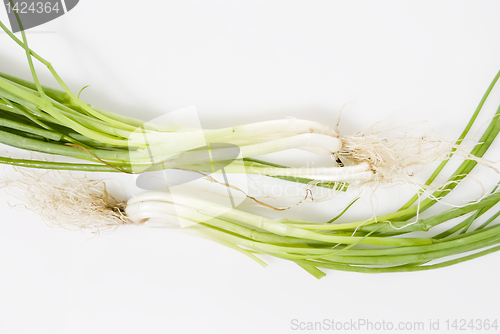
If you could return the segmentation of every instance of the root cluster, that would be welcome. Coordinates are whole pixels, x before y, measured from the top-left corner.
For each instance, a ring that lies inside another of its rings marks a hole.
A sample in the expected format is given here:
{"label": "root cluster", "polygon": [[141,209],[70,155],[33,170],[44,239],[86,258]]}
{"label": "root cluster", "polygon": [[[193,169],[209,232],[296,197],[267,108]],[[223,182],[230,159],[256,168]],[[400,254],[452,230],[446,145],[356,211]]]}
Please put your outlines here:
{"label": "root cluster", "polygon": [[24,206],[42,217],[47,224],[73,230],[89,230],[96,233],[105,230],[112,229],[118,226],[131,223],[124,214],[125,202],[118,201],[107,191],[105,182],[101,180],[91,180],[74,176],[69,173],[36,173],[19,168],[15,168],[21,178],[0,180],[0,188],[6,188],[22,199]]}

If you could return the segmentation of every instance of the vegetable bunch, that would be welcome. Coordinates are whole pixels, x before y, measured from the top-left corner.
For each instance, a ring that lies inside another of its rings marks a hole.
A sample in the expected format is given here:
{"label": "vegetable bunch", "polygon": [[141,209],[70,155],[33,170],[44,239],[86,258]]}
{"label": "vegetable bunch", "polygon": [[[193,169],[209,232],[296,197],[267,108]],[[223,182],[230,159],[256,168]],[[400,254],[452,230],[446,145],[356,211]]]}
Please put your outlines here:
{"label": "vegetable bunch", "polygon": [[[47,169],[131,173],[178,168],[207,173],[214,169],[214,163],[222,163],[226,172],[236,172],[242,168],[248,173],[267,175],[301,183],[315,182],[322,186],[342,190],[347,184],[338,182],[368,182],[384,175],[376,158],[381,155],[375,146],[365,151],[376,151],[371,157],[355,148],[356,139],[343,137],[329,126],[306,120],[278,120],[203,131],[203,145],[197,140],[198,130],[174,124],[152,124],[97,108],[83,102],[64,82],[49,62],[30,49],[24,31],[20,40],[0,22],[0,27],[25,51],[33,78],[31,82],[0,72],[0,142],[21,149],[80,159],[76,162],[58,162],[0,157],[0,163],[26,167]],[[494,187],[489,195],[478,200],[422,219],[419,215],[437,203],[448,194],[470,173],[490,147],[500,131],[500,116],[497,111],[474,148],[464,156],[464,161],[445,183],[425,199],[419,200],[423,193],[419,192],[397,211],[355,222],[336,223],[340,215],[328,222],[307,222],[291,218],[276,220],[194,197],[171,196],[168,192],[147,192],[131,199],[124,206],[115,201],[103,201],[100,195],[94,195],[102,211],[120,212],[120,221],[141,224],[147,222],[166,224],[187,222],[186,228],[244,253],[262,264],[257,254],[266,254],[294,262],[319,279],[324,275],[320,268],[373,273],[425,270],[447,266],[500,250],[500,226],[492,224],[500,213],[489,212],[500,201],[500,194]],[[284,150],[298,148],[332,156],[332,166],[320,168],[290,168],[257,160],[252,157]],[[494,78],[462,133],[424,186],[431,186],[452,156],[464,150],[461,146],[500,75],[500,71]],[[45,65],[60,85],[60,90],[42,86],[35,71],[34,59]],[[462,220],[446,231],[436,235],[431,231],[437,226],[461,216]],[[490,216],[482,225],[472,230],[472,222],[484,215]],[[414,232],[427,232],[425,237],[406,235]]]}

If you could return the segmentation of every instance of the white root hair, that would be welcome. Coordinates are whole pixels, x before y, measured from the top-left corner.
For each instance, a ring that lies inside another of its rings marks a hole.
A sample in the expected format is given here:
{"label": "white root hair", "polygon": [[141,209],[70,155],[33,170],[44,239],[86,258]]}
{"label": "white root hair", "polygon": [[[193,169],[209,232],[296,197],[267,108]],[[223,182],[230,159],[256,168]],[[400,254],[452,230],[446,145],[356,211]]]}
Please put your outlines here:
{"label": "white root hair", "polygon": [[379,136],[379,132],[360,132],[351,136],[342,136],[343,148],[338,155],[346,165],[352,165],[367,162],[374,173],[376,177],[366,182],[379,184],[384,183],[413,183],[410,179],[411,176],[425,165],[434,162],[450,159],[450,154],[453,148],[455,150],[454,155],[464,159],[473,160],[481,164],[494,169],[492,165],[484,159],[476,157],[468,153],[463,145],[458,145],[437,137],[425,136],[415,137],[405,136],[390,136],[390,133],[383,137]]}
{"label": "white root hair", "polygon": [[133,224],[124,214],[126,203],[118,200],[108,193],[105,182],[101,180],[91,180],[86,177],[77,177],[68,172],[44,173],[38,173],[34,171],[16,167],[15,171],[19,173],[20,178],[0,180],[0,188],[13,191],[14,196],[19,197],[18,192],[14,192],[14,188],[20,191],[20,196],[23,202],[23,206],[39,215],[49,226],[66,228],[72,230],[83,230],[97,233],[115,228],[121,225]]}

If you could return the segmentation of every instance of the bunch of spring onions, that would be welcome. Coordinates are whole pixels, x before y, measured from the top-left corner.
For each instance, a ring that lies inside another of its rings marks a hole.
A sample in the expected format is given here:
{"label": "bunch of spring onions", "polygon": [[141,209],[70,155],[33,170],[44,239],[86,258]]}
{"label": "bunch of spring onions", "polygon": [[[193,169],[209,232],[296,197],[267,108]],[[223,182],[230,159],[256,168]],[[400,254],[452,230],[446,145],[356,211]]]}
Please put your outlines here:
{"label": "bunch of spring onions", "polygon": [[[359,143],[360,138],[343,137],[329,127],[315,122],[300,120],[274,121],[203,131],[204,142],[210,154],[206,153],[199,141],[193,139],[197,130],[173,124],[151,124],[96,108],[85,103],[68,88],[49,62],[30,49],[23,31],[21,41],[0,22],[0,27],[25,51],[33,78],[30,82],[5,74],[0,74],[0,142],[21,149],[80,159],[88,162],[58,162],[0,157],[0,163],[26,167],[47,169],[133,173],[170,168],[179,168],[202,172],[211,171],[214,161],[227,163],[224,168],[228,172],[237,171],[242,165],[247,173],[266,175],[303,183],[315,182],[326,187],[338,187],[338,182],[368,182],[374,179],[386,178],[400,167],[397,161],[388,167],[383,146],[376,145],[366,148],[367,142]],[[275,220],[193,197],[172,196],[167,192],[147,192],[131,199],[125,204],[116,202],[103,190],[98,194],[93,187],[89,210],[100,213],[94,217],[115,221],[117,225],[125,223],[141,224],[148,222],[171,224],[181,220],[188,223],[185,228],[202,234],[244,253],[262,264],[256,254],[266,254],[295,262],[317,278],[325,275],[319,268],[363,272],[417,271],[443,267],[500,250],[500,225],[491,225],[500,213],[491,214],[483,225],[471,231],[471,224],[500,201],[500,195],[494,187],[491,193],[478,201],[444,211],[429,218],[414,220],[420,213],[428,209],[452,191],[472,170],[491,145],[500,130],[499,114],[495,114],[475,147],[464,155],[460,145],[474,123],[483,105],[500,76],[500,71],[489,87],[457,142],[448,148],[446,157],[424,185],[430,186],[453,154],[461,153],[465,160],[446,183],[425,200],[419,201],[421,193],[417,194],[397,211],[357,222],[338,223],[334,222],[315,223],[290,219]],[[331,156],[333,166],[320,168],[289,168],[253,159],[257,155],[297,148]],[[40,85],[32,60],[37,60],[47,67],[62,88],[58,90]],[[466,215],[463,220],[445,232],[435,235],[427,231],[450,220]],[[57,187],[62,195],[72,197],[67,203],[77,203],[86,191],[72,192]],[[428,232],[429,237],[409,237],[400,235],[420,231]],[[467,256],[462,253],[477,251]],[[238,147],[236,156],[232,147]],[[441,262],[429,264],[433,259]],[[151,159],[153,149],[155,160]]]}
{"label": "bunch of spring onions", "polygon": [[[184,127],[178,124],[152,124],[96,108],[83,102],[68,87],[49,63],[29,48],[24,33],[22,42],[0,22],[0,27],[19,45],[25,49],[34,82],[29,82],[7,74],[0,73],[0,101],[1,121],[0,143],[27,150],[87,160],[93,163],[52,163],[45,161],[24,161],[2,158],[3,163],[39,168],[50,168],[87,171],[138,172],[174,168],[202,171],[209,171],[215,161],[231,163],[224,170],[230,173],[244,166],[245,172],[293,179],[302,182],[313,180],[341,181],[370,179],[373,175],[367,162],[338,168],[338,156],[334,161],[335,166],[317,169],[307,168],[286,168],[250,159],[251,157],[294,148],[299,148],[320,154],[336,156],[342,148],[342,142],[337,132],[327,126],[313,121],[290,119],[263,122],[213,130],[203,130],[200,137],[200,130]],[[39,81],[33,63],[33,58],[46,65],[63,90],[58,90],[42,86]],[[222,143],[231,145],[216,146]],[[207,147],[211,154],[206,154]]]}
{"label": "bunch of spring onions", "polygon": [[[335,223],[349,207],[331,221],[318,223],[288,219],[275,220],[235,209],[229,210],[217,204],[193,198],[173,197],[164,192],[148,192],[130,199],[125,208],[128,218],[135,223],[151,222],[178,223],[178,218],[195,224],[185,227],[211,237],[215,240],[238,250],[262,264],[255,254],[267,254],[294,262],[318,279],[326,274],[319,269],[328,269],[368,273],[401,272],[419,271],[441,268],[476,258],[500,250],[500,224],[494,224],[500,212],[488,213],[500,200],[500,194],[494,186],[490,194],[476,201],[422,219],[417,216],[431,207],[452,191],[473,169],[492,144],[500,130],[500,106],[470,154],[478,159],[466,159],[440,188],[420,202],[421,191],[410,199],[405,205],[395,212],[353,222]],[[495,77],[456,143],[458,145],[463,141],[476,119],[491,91],[500,77],[500,71]],[[461,221],[439,234],[433,233],[432,229],[451,220],[463,217]],[[444,159],[424,185],[431,185],[449,161]],[[471,227],[478,217],[489,215],[481,225],[474,229]],[[405,234],[424,231],[427,237],[409,237]]]}
{"label": "bunch of spring onions", "polygon": [[[451,147],[438,147],[435,139],[427,143],[421,138],[417,138],[411,150],[406,144],[398,149],[396,143],[391,146],[372,136],[341,136],[331,127],[313,121],[293,119],[269,121],[211,130],[204,130],[185,127],[175,123],[165,124],[155,124],[124,116],[94,107],[82,101],[77,94],[73,93],[61,78],[50,63],[29,48],[24,30],[21,41],[0,21],[0,27],[20,46],[25,50],[33,80],[29,82],[11,75],[0,73],[0,143],[27,150],[85,160],[92,163],[62,163],[42,161],[31,161],[2,158],[0,162],[36,168],[50,168],[62,170],[101,171],[135,173],[174,168],[204,172],[213,171],[216,162],[228,173],[243,171],[248,174],[259,174],[304,183],[315,182],[325,187],[341,189],[346,182],[362,183],[373,181],[380,182],[391,181],[396,174],[405,174],[405,168],[410,165],[428,163],[444,157]],[[296,148],[332,157],[331,166],[290,168],[257,160],[251,157]],[[33,59],[46,66],[60,86],[60,90],[42,86],[38,79]],[[422,157],[430,151],[429,157]],[[408,162],[418,156],[416,161]],[[461,149],[457,153],[463,154]]]}

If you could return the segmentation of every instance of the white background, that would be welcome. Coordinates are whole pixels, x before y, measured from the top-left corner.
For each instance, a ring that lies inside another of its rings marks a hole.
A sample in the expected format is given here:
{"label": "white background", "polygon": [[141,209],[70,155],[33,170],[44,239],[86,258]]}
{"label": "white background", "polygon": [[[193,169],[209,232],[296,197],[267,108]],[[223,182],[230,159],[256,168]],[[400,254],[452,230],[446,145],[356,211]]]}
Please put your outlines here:
{"label": "white background", "polygon": [[[31,47],[51,62],[74,91],[91,84],[81,98],[100,107],[147,120],[172,110],[195,105],[205,127],[219,127],[293,116],[334,125],[343,109],[340,128],[345,134],[363,130],[378,121],[401,124],[427,121],[419,131],[431,131],[451,141],[458,136],[496,72],[500,69],[500,1],[113,1],[83,0],[69,14],[28,32]],[[438,320],[443,330],[447,319],[493,319],[500,314],[498,285],[500,253],[448,268],[427,272],[374,275],[332,272],[318,281],[293,263],[265,257],[270,266],[265,270],[238,253],[218,245],[169,230],[127,226],[100,237],[48,227],[36,214],[8,204],[20,202],[3,191],[0,195],[0,333],[292,333],[292,318],[302,322],[367,318],[371,321],[412,322]],[[4,33],[0,33],[0,71],[27,78],[31,77],[23,52]],[[317,206],[305,205],[287,214],[323,221],[336,215],[342,207],[332,201]],[[395,210],[409,195],[394,187],[384,193],[379,210]],[[475,197],[482,193],[479,185],[473,183],[456,189]],[[497,91],[479,125],[491,117],[500,100]],[[37,66],[44,84],[54,84],[47,70]],[[133,188],[133,179],[114,175],[124,188]],[[497,174],[483,182],[488,191],[498,180]],[[487,157],[498,161],[498,144]],[[4,147],[12,156],[24,156],[21,152]],[[6,23],[6,13],[2,7],[0,17]],[[12,169],[1,167],[5,177]],[[94,178],[112,177],[97,173]]]}

